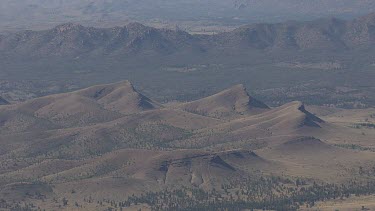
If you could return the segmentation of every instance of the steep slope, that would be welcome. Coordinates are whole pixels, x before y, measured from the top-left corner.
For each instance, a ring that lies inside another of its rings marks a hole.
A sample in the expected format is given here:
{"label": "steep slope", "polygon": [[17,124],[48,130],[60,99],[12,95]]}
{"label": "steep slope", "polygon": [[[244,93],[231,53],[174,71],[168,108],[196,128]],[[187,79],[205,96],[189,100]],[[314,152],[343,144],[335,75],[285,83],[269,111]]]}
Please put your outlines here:
{"label": "steep slope", "polygon": [[[163,108],[158,104],[138,93],[128,81],[96,86],[70,93],[59,94],[36,99],[22,103],[3,107],[0,111],[2,122],[1,128],[4,135],[1,139],[6,149],[11,150],[13,155],[18,155],[23,157],[48,155],[52,158],[84,157],[106,153],[119,148],[187,148],[214,147],[218,144],[228,146],[232,144],[256,149],[272,142],[275,137],[288,137],[325,132],[325,122],[307,111],[301,102],[294,102],[277,108],[271,109],[264,104],[250,97],[242,85],[238,85],[212,96],[199,100],[172,107]],[[25,136],[29,136],[32,140],[24,141]],[[17,141],[9,142],[9,138]],[[52,129],[60,129],[53,131],[47,131]]]}
{"label": "steep slope", "polygon": [[[192,131],[221,123],[223,121],[178,110],[163,109],[153,110],[125,116],[112,121],[96,124],[84,127],[71,128],[55,130],[29,134],[14,134],[7,136],[3,135],[0,140],[10,150],[5,151],[4,156],[37,157],[62,158],[66,159],[71,158],[85,158],[110,152],[113,150],[121,148],[150,148],[154,149],[165,148],[169,148],[169,142],[176,140],[183,140],[191,136]],[[31,137],[29,140],[25,136]]]}
{"label": "steep slope", "polygon": [[164,29],[159,29],[148,27],[138,23],[131,23],[123,27],[103,28],[85,27],[78,24],[68,23],[59,25],[52,29],[43,31],[25,31],[5,36],[0,39],[0,52],[3,53],[27,57],[29,53],[34,52],[33,57],[44,57],[57,56],[74,57],[84,54],[98,55],[127,54],[148,53],[165,54],[194,48],[193,43],[194,37],[187,33],[182,31],[176,31]]}
{"label": "steep slope", "polygon": [[329,125],[319,118],[307,111],[302,102],[293,102],[282,106],[271,109],[256,115],[252,115],[239,118],[196,131],[188,140],[179,140],[172,142],[173,146],[180,147],[198,148],[203,147],[215,147],[224,149],[234,147],[244,147],[254,149],[261,148],[268,145],[272,145],[275,141],[277,143],[283,140],[288,140],[289,138],[304,135],[311,135],[323,133]]}
{"label": "steep slope", "polygon": [[92,87],[75,92],[75,94],[89,98],[94,100],[101,105],[106,109],[124,114],[130,114],[152,109],[161,108],[161,105],[155,102],[136,91],[132,84],[128,81],[121,82],[107,85],[101,85]]}
{"label": "steep slope", "polygon": [[232,87],[228,89],[214,95],[201,99],[195,101],[182,104],[177,107],[186,111],[216,118],[235,117],[242,115],[259,113],[267,110],[269,107],[263,103],[252,97],[248,94],[244,86],[241,84]]}
{"label": "steep slope", "polygon": [[129,81],[119,82],[119,83],[96,86],[81,90],[69,93],[58,94],[34,99],[20,103],[3,107],[0,110],[1,127],[0,131],[7,133],[13,133],[18,132],[48,130],[46,129],[73,127],[89,125],[102,122],[107,122],[121,117],[125,115],[153,109],[160,108],[159,104],[154,102],[136,91]]}
{"label": "steep slope", "polygon": [[326,50],[333,51],[359,49],[373,47],[375,43],[375,33],[373,29],[375,25],[375,14],[371,14],[350,21],[333,18],[302,22],[293,21],[269,24],[264,23],[247,25],[232,31],[209,36],[195,35],[179,30],[159,29],[148,27],[138,23],[131,23],[123,27],[103,28],[85,27],[81,25],[71,23],[59,25],[52,29],[41,31],[26,31],[0,36],[0,53],[12,57],[31,57],[35,58],[63,56],[67,58],[77,58],[77,56],[110,57],[115,55],[120,56],[133,56],[140,55],[155,56],[185,53],[192,56],[198,52],[204,54],[211,53],[216,54],[223,51],[236,52],[240,50],[247,52],[259,52],[256,50]]}
{"label": "steep slope", "polygon": [[282,49],[288,49],[293,50],[300,49],[304,50],[315,49],[329,50],[330,49],[344,49],[347,47],[346,43],[342,40],[342,36],[350,29],[346,28],[347,23],[344,21],[336,19],[321,19],[316,21],[306,22],[289,22],[274,24],[255,24],[241,27],[231,32],[221,34],[216,36],[216,41],[217,45],[227,48],[233,47],[239,49],[245,50],[250,48],[257,49],[271,49],[275,50]]}
{"label": "steep slope", "polygon": [[[98,201],[109,196],[119,201],[130,195],[180,188],[200,188],[206,190],[214,189],[221,194],[239,190],[225,188],[234,185],[244,185],[254,182],[257,188],[257,182],[279,181],[297,178],[313,181],[346,182],[354,179],[372,179],[375,153],[371,151],[373,133],[367,131],[364,135],[360,129],[342,127],[323,120],[309,112],[302,102],[292,102],[276,108],[269,108],[262,103],[251,98],[242,85],[238,85],[210,97],[173,107],[164,107],[137,92],[129,81],[123,81],[118,83],[95,86],[73,92],[53,95],[35,99],[17,104],[0,106],[0,197],[10,201],[29,199],[34,196],[42,198],[41,206],[53,198],[66,199],[72,202]],[[213,116],[198,114],[203,110]],[[355,148],[354,144],[369,144]],[[290,186],[293,182],[281,183]],[[361,117],[372,117],[361,113]],[[185,111],[194,108],[196,111]]]}
{"label": "steep slope", "polygon": [[303,103],[296,101],[270,110],[270,111],[265,112],[258,115],[237,119],[223,125],[230,126],[231,130],[238,130],[253,125],[257,125],[257,126],[274,132],[278,131],[283,132],[289,132],[297,130],[303,128],[303,127],[320,128],[324,121],[307,111]]}
{"label": "steep slope", "polygon": [[288,151],[288,153],[301,153],[301,154],[305,153],[309,153],[313,154],[318,152],[323,153],[323,151],[331,151],[335,149],[335,147],[329,145],[320,140],[313,137],[304,137],[300,138],[292,139],[286,142],[276,146],[271,149],[283,151]]}
{"label": "steep slope", "polygon": [[[298,129],[304,127],[320,128],[324,122],[323,120],[306,110],[304,104],[298,101],[296,101],[284,105],[277,108],[270,112],[264,116],[267,120],[275,121],[272,125],[275,129],[281,130],[285,127],[289,127],[292,129]],[[275,120],[279,121],[276,124]]]}
{"label": "steep slope", "polygon": [[340,50],[356,49],[375,45],[374,42],[375,33],[373,29],[375,24],[374,14],[373,13],[351,21],[346,21],[334,18],[320,19],[312,21],[302,22],[291,21],[287,22],[272,24],[253,24],[241,27],[232,31],[216,35],[212,37],[213,42],[216,48],[224,48],[229,49],[233,48],[241,50],[249,51],[249,49],[274,50],[312,50],[316,49],[325,50]]}
{"label": "steep slope", "polygon": [[4,99],[5,98],[0,97],[0,105],[6,105],[10,103]]}

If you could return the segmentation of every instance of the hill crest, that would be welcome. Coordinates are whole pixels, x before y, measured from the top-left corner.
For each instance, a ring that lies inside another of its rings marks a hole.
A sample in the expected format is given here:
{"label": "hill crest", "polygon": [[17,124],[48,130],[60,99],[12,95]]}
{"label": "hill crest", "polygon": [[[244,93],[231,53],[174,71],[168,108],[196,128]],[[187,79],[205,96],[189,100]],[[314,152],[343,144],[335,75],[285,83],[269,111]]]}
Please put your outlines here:
{"label": "hill crest", "polygon": [[41,31],[26,31],[0,36],[0,52],[14,56],[33,57],[43,57],[64,56],[74,58],[81,55],[102,56],[113,56],[145,54],[150,55],[167,55],[181,53],[212,53],[219,52],[223,49],[230,51],[244,51],[255,52],[259,50],[275,51],[280,50],[335,50],[339,49],[346,50],[365,48],[375,45],[375,34],[373,28],[375,24],[374,13],[350,21],[330,18],[301,22],[291,21],[269,24],[265,23],[246,25],[232,31],[211,35],[193,35],[181,30],[159,29],[147,26],[134,22],[123,27],[103,28],[86,27],[78,24],[70,23],[58,25],[53,29]]}
{"label": "hill crest", "polygon": [[120,118],[123,116],[149,110],[161,108],[160,104],[155,102],[139,93],[129,81],[123,81],[117,83],[100,85],[94,86],[84,89],[68,93],[57,94],[33,99],[23,102],[4,107],[0,111],[0,119],[2,123],[0,129],[10,133],[18,132],[48,130],[46,129],[86,126],[111,121]]}
{"label": "hill crest", "polygon": [[269,109],[269,107],[260,101],[250,96],[243,85],[239,84],[218,93],[195,101],[182,104],[178,106],[178,108],[194,113],[218,118],[223,117],[228,117],[241,115],[248,114],[255,114]]}

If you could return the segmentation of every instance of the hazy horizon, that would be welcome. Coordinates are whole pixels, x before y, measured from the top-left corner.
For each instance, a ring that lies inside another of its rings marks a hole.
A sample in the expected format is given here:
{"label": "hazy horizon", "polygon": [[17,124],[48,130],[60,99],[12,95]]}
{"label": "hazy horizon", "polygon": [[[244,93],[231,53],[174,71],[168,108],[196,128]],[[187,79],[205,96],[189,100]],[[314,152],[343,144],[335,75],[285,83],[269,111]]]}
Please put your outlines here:
{"label": "hazy horizon", "polygon": [[187,28],[193,25],[192,21],[201,22],[206,22],[216,26],[237,26],[242,24],[260,22],[281,22],[287,20],[309,20],[324,17],[328,17],[333,16],[343,18],[351,18],[370,13],[375,11],[375,2],[370,0],[344,0],[340,1],[330,0],[215,0],[166,1],[158,0],[151,1],[147,0],[57,0],[2,0],[0,3],[0,29],[3,31],[9,31],[40,28],[47,28],[59,24],[69,22],[81,23],[88,25],[119,25],[124,22],[138,21],[146,24],[161,25],[171,25],[178,24],[183,27]]}
{"label": "hazy horizon", "polygon": [[25,211],[60,210],[95,211],[244,211],[256,210],[279,211],[332,211],[375,210],[375,0],[0,0],[0,210]]}

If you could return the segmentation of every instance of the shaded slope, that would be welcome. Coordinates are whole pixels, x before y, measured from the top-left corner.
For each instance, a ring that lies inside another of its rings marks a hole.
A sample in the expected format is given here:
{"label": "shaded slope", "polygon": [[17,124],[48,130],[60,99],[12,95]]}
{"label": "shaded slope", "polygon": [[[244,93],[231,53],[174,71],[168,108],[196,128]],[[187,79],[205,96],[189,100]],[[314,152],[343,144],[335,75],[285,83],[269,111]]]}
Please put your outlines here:
{"label": "shaded slope", "polygon": [[94,100],[106,109],[124,114],[130,114],[152,109],[161,108],[161,105],[155,102],[136,91],[132,84],[128,81],[121,82],[107,85],[99,85],[75,92],[77,94]]}
{"label": "shaded slope", "polygon": [[10,103],[4,99],[5,98],[0,97],[0,105],[7,105]]}
{"label": "shaded slope", "polygon": [[19,132],[44,130],[56,128],[61,128],[83,126],[103,122],[107,122],[121,117],[126,114],[130,114],[153,109],[160,108],[159,104],[154,102],[136,91],[129,81],[119,82],[119,83],[96,86],[81,90],[69,93],[58,94],[34,99],[13,105],[5,106],[0,109],[1,130],[5,132]]}
{"label": "shaded slope", "polygon": [[[218,144],[230,145],[239,142],[244,146],[254,149],[267,145],[267,140],[277,136],[295,136],[303,133],[312,134],[319,131],[325,124],[322,120],[307,111],[302,103],[294,102],[277,108],[271,109],[262,103],[250,97],[242,85],[236,86],[212,96],[203,99],[173,107],[163,108],[158,104],[138,93],[128,81],[112,84],[96,86],[70,93],[54,95],[36,99],[15,105],[5,106],[1,111],[3,134],[15,134],[7,136],[18,142],[8,142],[5,135],[3,141],[7,149],[13,149],[12,154],[24,157],[43,156],[47,155],[51,158],[85,157],[106,153],[118,148],[189,148],[212,147]],[[23,140],[25,136],[34,137],[27,141]],[[28,136],[25,132],[30,132]]]}
{"label": "shaded slope", "polygon": [[259,114],[242,117],[220,124],[197,131],[194,135],[187,140],[173,142],[174,146],[183,147],[222,147],[231,147],[235,146],[240,147],[260,148],[272,143],[278,139],[282,140],[291,137],[303,134],[308,134],[310,135],[324,132],[326,124],[319,118],[307,111],[301,102],[293,102],[277,108],[274,108]]}
{"label": "shaded slope", "polygon": [[316,49],[325,50],[345,50],[364,47],[373,46],[374,42],[375,33],[373,29],[375,24],[374,14],[370,14],[351,21],[346,21],[334,18],[322,19],[304,22],[298,22],[292,21],[273,24],[255,24],[244,26],[230,32],[220,34],[213,37],[214,42],[218,47],[233,48],[242,50],[255,49],[281,49],[304,50]]}
{"label": "shaded slope", "polygon": [[[33,182],[42,181],[48,184],[43,192],[64,196],[72,196],[73,189],[83,197],[93,196],[101,199],[110,194],[121,197],[133,194],[178,187],[221,188],[221,185],[255,176],[273,176],[302,177],[311,179],[333,181],[342,181],[358,176],[357,169],[361,166],[372,169],[375,156],[373,152],[355,151],[336,147],[328,140],[314,138],[329,132],[336,139],[341,131],[340,136],[357,135],[346,128],[335,127],[309,112],[301,102],[292,102],[276,108],[269,108],[262,103],[252,99],[241,85],[236,86],[207,98],[173,107],[164,107],[137,92],[128,81],[96,86],[73,92],[48,96],[13,105],[0,106],[0,112],[2,132],[0,138],[0,187],[8,193],[9,188],[20,186],[18,195]],[[199,114],[204,109],[208,115]],[[195,111],[184,111],[194,107]],[[220,111],[221,117],[215,116]]]}
{"label": "shaded slope", "polygon": [[375,22],[374,14],[370,14],[350,21],[331,18],[302,22],[287,22],[271,24],[264,23],[247,25],[231,31],[210,36],[195,35],[179,30],[159,29],[148,27],[138,23],[131,23],[123,27],[103,28],[86,27],[71,23],[59,25],[52,29],[43,31],[26,31],[0,36],[0,53],[16,57],[40,57],[63,56],[67,58],[75,58],[81,55],[90,55],[94,57],[120,55],[151,55],[155,56],[186,53],[192,56],[198,52],[205,53],[218,53],[223,50],[231,52],[243,51],[250,52],[258,52],[257,50],[326,50],[334,51],[373,47],[375,43],[375,34],[374,30]]}
{"label": "shaded slope", "polygon": [[184,110],[190,112],[195,113],[207,116],[216,117],[216,118],[236,116],[250,114],[254,114],[262,112],[270,108],[263,103],[252,97],[248,94],[244,86],[241,84],[232,87],[228,89],[214,95],[201,99],[195,101],[182,104],[177,107]]}
{"label": "shaded slope", "polygon": [[328,151],[336,149],[335,148],[320,140],[313,137],[300,137],[302,138],[291,139],[291,140],[276,146],[272,149],[277,150],[284,151],[288,151],[288,153],[292,152],[297,153],[305,153],[309,152],[313,154],[317,152],[318,150],[321,154],[325,151]]}
{"label": "shaded slope", "polygon": [[168,147],[168,143],[175,140],[183,140],[190,136],[193,130],[200,129],[215,125],[223,121],[190,113],[179,110],[158,109],[125,116],[109,122],[99,123],[91,126],[63,129],[42,132],[33,136],[34,132],[28,135],[33,139],[25,139],[25,134],[15,134],[10,137],[18,142],[9,142],[9,138],[3,137],[1,141],[13,151],[7,151],[5,156],[9,155],[13,156],[28,157],[71,158],[84,158],[103,154],[119,148],[151,148],[156,149]]}
{"label": "shaded slope", "polygon": [[0,39],[0,52],[29,57],[28,53],[34,52],[33,57],[42,57],[57,56],[74,57],[80,55],[89,53],[96,56],[100,55],[117,54],[147,53],[166,54],[174,52],[178,50],[194,50],[194,37],[186,32],[163,29],[159,29],[148,27],[138,23],[131,23],[123,27],[103,28],[85,27],[78,24],[69,23],[59,25],[52,29],[43,31],[25,31],[5,36]]}
{"label": "shaded slope", "polygon": [[220,127],[225,128],[230,128],[230,131],[234,131],[246,129],[247,127],[256,126],[256,127],[275,132],[279,131],[282,132],[292,132],[304,127],[322,127],[319,125],[324,123],[324,121],[309,112],[305,110],[303,103],[297,101],[295,102],[289,103],[279,107],[271,109],[270,110],[257,115],[249,116],[243,118],[239,118],[223,124],[216,126],[219,130]]}

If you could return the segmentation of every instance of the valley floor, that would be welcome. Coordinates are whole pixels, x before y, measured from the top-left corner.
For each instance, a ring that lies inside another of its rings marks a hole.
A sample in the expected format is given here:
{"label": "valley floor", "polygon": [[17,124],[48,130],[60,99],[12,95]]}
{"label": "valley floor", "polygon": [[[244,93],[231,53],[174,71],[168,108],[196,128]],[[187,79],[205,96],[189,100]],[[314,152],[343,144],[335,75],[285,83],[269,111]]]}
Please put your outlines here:
{"label": "valley floor", "polygon": [[367,196],[353,196],[347,199],[342,199],[330,200],[322,202],[319,202],[314,206],[310,208],[301,208],[302,211],[362,211],[366,210],[370,211],[375,210],[375,195],[371,195]]}

